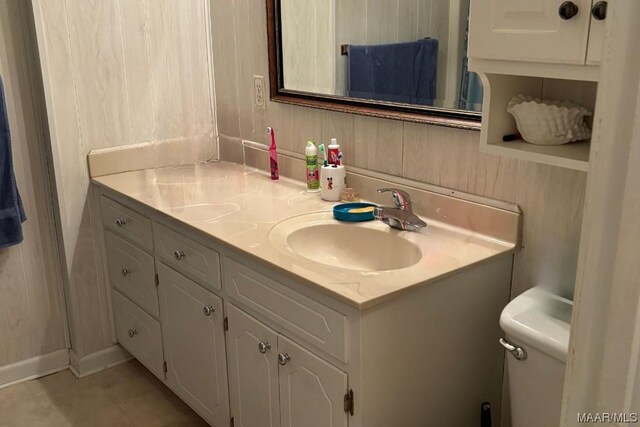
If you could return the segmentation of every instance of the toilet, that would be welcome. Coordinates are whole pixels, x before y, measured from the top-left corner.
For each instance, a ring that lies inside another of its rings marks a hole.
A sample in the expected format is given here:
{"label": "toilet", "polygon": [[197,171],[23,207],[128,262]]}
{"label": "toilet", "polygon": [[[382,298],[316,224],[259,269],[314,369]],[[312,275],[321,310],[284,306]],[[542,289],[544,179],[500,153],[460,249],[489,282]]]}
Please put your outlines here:
{"label": "toilet", "polygon": [[570,331],[570,325],[573,302],[539,287],[534,287],[511,301],[503,310],[500,320],[500,325],[506,336],[499,341],[507,351],[507,364],[511,405],[512,427],[555,427],[559,425],[562,400],[563,385]]}

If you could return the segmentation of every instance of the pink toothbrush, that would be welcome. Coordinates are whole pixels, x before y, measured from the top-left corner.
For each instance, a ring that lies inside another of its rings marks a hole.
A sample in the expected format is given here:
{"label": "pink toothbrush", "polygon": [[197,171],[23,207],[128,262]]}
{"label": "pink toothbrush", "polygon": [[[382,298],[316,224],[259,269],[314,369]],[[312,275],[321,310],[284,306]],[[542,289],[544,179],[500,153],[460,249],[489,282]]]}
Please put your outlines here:
{"label": "pink toothbrush", "polygon": [[272,127],[267,127],[267,132],[271,137],[271,144],[269,147],[270,158],[271,180],[279,180],[279,175],[277,157],[277,152],[275,138],[275,133]]}

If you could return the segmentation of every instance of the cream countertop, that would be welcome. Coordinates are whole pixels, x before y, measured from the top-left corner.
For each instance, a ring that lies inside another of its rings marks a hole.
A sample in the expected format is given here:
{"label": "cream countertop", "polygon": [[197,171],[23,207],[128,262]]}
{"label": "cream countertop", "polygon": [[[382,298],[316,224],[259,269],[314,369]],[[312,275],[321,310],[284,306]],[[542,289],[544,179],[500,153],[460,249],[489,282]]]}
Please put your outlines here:
{"label": "cream countertop", "polygon": [[419,232],[397,231],[380,222],[381,230],[391,233],[404,233],[404,237],[418,245],[423,255],[422,260],[406,269],[376,272],[363,272],[331,267],[311,261],[290,252],[284,247],[275,248],[270,242],[269,233],[272,227],[282,221],[299,215],[324,211],[327,218],[331,218],[331,210],[336,203],[323,202],[318,193],[306,193],[304,183],[284,178],[273,182],[265,172],[239,165],[222,162],[128,172],[92,178],[95,184],[143,204],[169,217],[173,218],[214,239],[222,246],[226,245],[256,257],[262,261],[276,266],[317,286],[322,290],[359,309],[368,308],[414,286],[428,284],[495,257],[512,254],[516,245],[503,242],[466,230],[423,217],[428,224],[427,228]]}

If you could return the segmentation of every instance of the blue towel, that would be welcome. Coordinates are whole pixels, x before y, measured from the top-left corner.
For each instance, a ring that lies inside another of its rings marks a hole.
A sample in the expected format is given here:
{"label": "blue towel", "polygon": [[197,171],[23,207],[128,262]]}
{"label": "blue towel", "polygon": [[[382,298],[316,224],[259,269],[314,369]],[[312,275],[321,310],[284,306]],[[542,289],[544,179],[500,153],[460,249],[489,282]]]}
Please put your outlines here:
{"label": "blue towel", "polygon": [[352,97],[395,102],[425,105],[433,105],[436,98],[437,73],[438,61],[438,40],[430,38],[411,42],[367,46],[351,45],[348,51],[348,96]]}
{"label": "blue towel", "polygon": [[9,125],[7,113],[7,108],[2,80],[0,77],[0,248],[4,248],[10,246],[18,244],[23,241],[22,224],[26,219],[26,216],[18,190],[14,174],[12,156]]}

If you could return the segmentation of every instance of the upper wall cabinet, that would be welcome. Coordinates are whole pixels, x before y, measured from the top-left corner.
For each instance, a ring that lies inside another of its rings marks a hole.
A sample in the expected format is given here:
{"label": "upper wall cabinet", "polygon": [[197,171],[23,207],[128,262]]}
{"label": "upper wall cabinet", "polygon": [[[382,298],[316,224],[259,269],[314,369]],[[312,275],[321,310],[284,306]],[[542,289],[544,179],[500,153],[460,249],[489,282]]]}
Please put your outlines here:
{"label": "upper wall cabinet", "polygon": [[535,62],[574,64],[584,64],[587,56],[592,0],[577,0],[560,2],[556,0],[486,0],[471,2],[471,29],[473,36],[470,40],[470,57],[499,60],[511,60]]}
{"label": "upper wall cabinet", "polygon": [[[588,170],[591,143],[587,140],[560,145],[534,145],[521,137],[514,118],[507,111],[507,105],[518,94],[552,101],[572,101],[594,112],[604,42],[607,2],[592,0],[473,0],[470,11],[469,69],[480,74],[484,89],[483,113],[480,143],[481,152],[580,170]],[[530,109],[527,116],[519,120],[538,121],[542,129],[547,125],[554,135],[559,131],[551,125],[556,122],[565,126],[558,117],[545,116],[546,112]]]}

